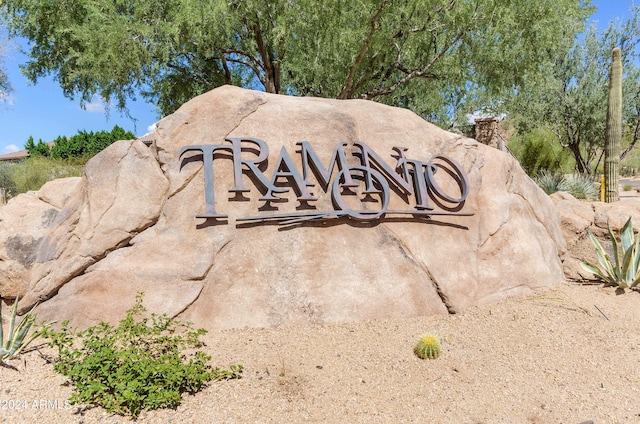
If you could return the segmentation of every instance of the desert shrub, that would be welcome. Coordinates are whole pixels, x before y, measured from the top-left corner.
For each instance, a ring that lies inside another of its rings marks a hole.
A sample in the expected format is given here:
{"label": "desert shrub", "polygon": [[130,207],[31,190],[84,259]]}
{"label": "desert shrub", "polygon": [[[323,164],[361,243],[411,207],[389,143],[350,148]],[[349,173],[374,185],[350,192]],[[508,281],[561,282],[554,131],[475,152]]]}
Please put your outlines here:
{"label": "desert shrub", "polygon": [[563,186],[563,190],[568,192],[578,199],[589,200],[596,200],[598,197],[598,190],[594,184],[593,180],[587,175],[577,174],[565,177],[565,182]]}
{"label": "desert shrub", "polygon": [[142,304],[142,295],[139,294],[134,305],[117,327],[104,322],[77,333],[69,328],[69,323],[64,321],[59,332],[48,328],[45,334],[50,340],[50,345],[58,349],[58,356],[55,361],[54,370],[68,377],[74,385],[74,391],[70,399],[70,404],[88,404],[101,406],[110,412],[137,417],[143,409],[175,408],[181,403],[181,393],[195,394],[209,381],[240,378],[242,371],[242,365],[233,365],[227,370],[212,367],[206,363],[211,359],[203,351],[187,352],[202,346],[200,338],[207,331],[203,329],[194,330],[191,323],[182,323],[165,315],[159,316],[154,314],[149,318],[143,317],[145,310]]}
{"label": "desert shrub", "polygon": [[13,306],[9,321],[8,333],[5,340],[1,323],[1,301],[0,304],[0,364],[2,364],[7,360],[19,355],[33,340],[41,334],[45,327],[32,331],[30,335],[29,333],[35,323],[36,317],[31,310],[16,324],[17,309],[19,297],[16,297]]}
{"label": "desert shrub", "polygon": [[626,184],[624,185],[623,186],[623,191],[631,191],[633,188],[634,187],[630,184]]}
{"label": "desert shrub", "polygon": [[544,171],[540,171],[535,178],[535,181],[542,190],[549,195],[554,193],[558,191],[565,191],[566,185],[565,176],[559,173]]}
{"label": "desert shrub", "polygon": [[566,173],[573,169],[574,161],[569,152],[560,145],[553,134],[543,129],[534,129],[524,134],[514,136],[510,141],[508,146],[511,151],[518,160],[525,171],[529,176],[534,176],[543,171],[554,173]]}
{"label": "desert shrub", "polygon": [[589,230],[588,235],[595,248],[600,267],[585,261],[582,264],[583,268],[592,273],[608,284],[616,286],[623,290],[627,288],[636,288],[640,282],[640,237],[638,233],[634,234],[631,218],[630,217],[620,231],[620,245],[618,242],[610,226],[608,226],[608,231],[611,242],[613,246],[613,253],[614,261],[612,261],[603,246],[593,234]]}
{"label": "desert shrub", "polygon": [[0,188],[3,188],[7,189],[7,197],[11,197],[17,194],[18,191],[16,183],[13,176],[13,170],[14,164],[6,162],[0,162]]}
{"label": "desert shrub", "polygon": [[38,190],[47,182],[57,178],[62,178],[82,175],[82,165],[67,161],[39,156],[28,158],[22,162],[11,165],[11,177],[14,182],[15,190],[14,194],[23,193],[29,191]]}
{"label": "desert shrub", "polygon": [[595,200],[598,196],[598,190],[589,176],[579,174],[567,176],[557,173],[542,171],[536,176],[535,180],[539,187],[549,195],[559,191],[564,191],[568,192],[578,199],[589,200]]}

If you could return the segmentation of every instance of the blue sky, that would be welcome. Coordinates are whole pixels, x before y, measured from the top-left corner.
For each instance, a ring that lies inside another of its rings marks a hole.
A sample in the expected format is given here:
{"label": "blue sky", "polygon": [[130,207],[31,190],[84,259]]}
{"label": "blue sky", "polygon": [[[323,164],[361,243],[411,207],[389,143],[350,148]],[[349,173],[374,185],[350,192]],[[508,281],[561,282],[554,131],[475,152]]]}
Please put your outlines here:
{"label": "blue sky", "polygon": [[[158,120],[155,106],[139,100],[128,105],[131,116],[136,119],[135,123],[129,118],[120,114],[115,108],[111,108],[109,116],[105,115],[104,105],[99,101],[88,103],[85,110],[80,108],[78,101],[69,100],[63,96],[62,91],[52,78],[43,78],[35,85],[31,85],[19,71],[19,65],[24,64],[27,58],[19,52],[17,46],[5,46],[4,66],[14,90],[8,99],[0,100],[0,154],[21,150],[29,136],[49,142],[60,135],[71,136],[79,130],[94,131],[111,130],[116,124],[140,136],[150,131],[150,127]],[[591,0],[598,9],[591,19],[599,21],[602,28],[612,19],[628,17],[633,0]]]}

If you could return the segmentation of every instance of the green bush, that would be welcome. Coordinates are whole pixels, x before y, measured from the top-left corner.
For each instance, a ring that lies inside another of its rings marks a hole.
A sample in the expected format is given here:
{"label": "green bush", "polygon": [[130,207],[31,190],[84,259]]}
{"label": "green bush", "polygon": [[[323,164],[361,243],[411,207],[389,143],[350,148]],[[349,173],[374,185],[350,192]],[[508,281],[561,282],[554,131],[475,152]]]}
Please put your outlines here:
{"label": "green bush", "polygon": [[54,141],[54,145],[51,149],[51,157],[64,159],[75,158],[89,158],[95,155],[116,141],[121,140],[131,140],[136,138],[134,134],[116,125],[111,131],[89,132],[82,130],[71,137],[59,136]]}
{"label": "green bush", "polygon": [[47,157],[51,155],[50,154],[51,149],[49,145],[45,143],[40,138],[36,145],[32,136],[30,136],[28,140],[24,146],[28,152],[30,157],[43,156]]}
{"label": "green bush", "polygon": [[550,132],[543,129],[534,129],[524,134],[513,136],[508,145],[510,150],[518,160],[525,171],[529,176],[534,176],[543,171],[554,173],[562,173],[571,172],[574,166],[575,162],[570,153],[559,144],[556,137]]}
{"label": "green bush", "polygon": [[13,176],[14,164],[6,162],[0,162],[0,188],[4,188],[7,189],[7,197],[10,198],[18,193],[18,188]]}
{"label": "green bush", "polygon": [[89,404],[104,407],[107,411],[135,417],[144,409],[175,408],[181,403],[181,393],[195,394],[210,380],[241,378],[242,365],[231,365],[229,371],[211,367],[206,363],[211,359],[201,351],[188,354],[184,350],[202,347],[199,337],[207,332],[203,329],[193,330],[191,323],[181,323],[165,315],[159,316],[154,314],[149,318],[142,318],[145,310],[142,304],[142,294],[136,297],[136,304],[130,309],[118,327],[103,322],[76,334],[68,326],[68,322],[63,323],[59,332],[48,328],[45,334],[51,340],[50,345],[58,349],[58,356],[55,361],[54,370],[70,378],[75,388],[70,400],[70,404]]}
{"label": "green bush", "polygon": [[82,165],[68,161],[40,156],[36,156],[27,159],[20,163],[12,164],[10,173],[15,189],[15,194],[22,193],[29,191],[38,190],[47,182],[55,179],[82,175]]}

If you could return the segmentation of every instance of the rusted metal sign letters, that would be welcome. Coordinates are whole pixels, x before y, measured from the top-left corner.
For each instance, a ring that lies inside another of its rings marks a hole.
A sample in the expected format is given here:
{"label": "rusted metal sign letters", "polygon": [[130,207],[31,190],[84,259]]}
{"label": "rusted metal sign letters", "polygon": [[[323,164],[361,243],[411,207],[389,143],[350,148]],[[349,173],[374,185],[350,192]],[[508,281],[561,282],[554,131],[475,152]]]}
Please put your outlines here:
{"label": "rusted metal sign letters", "polygon": [[[468,194],[468,180],[464,169],[452,159],[442,155],[434,155],[427,162],[405,157],[406,148],[394,146],[397,162],[394,169],[367,145],[361,142],[354,143],[355,148],[349,157],[346,151],[347,143],[337,143],[326,168],[308,141],[297,142],[299,149],[295,152],[301,155],[301,171],[297,166],[288,151],[282,146],[270,179],[265,173],[269,156],[269,147],[265,141],[255,138],[226,138],[224,144],[207,144],[184,146],[180,152],[179,159],[186,159],[188,153],[193,152],[189,160],[203,160],[205,187],[205,212],[195,216],[204,219],[225,220],[229,216],[216,210],[214,179],[214,161],[223,159],[231,160],[233,169],[233,186],[228,190],[239,199],[247,200],[243,194],[249,192],[242,175],[247,175],[262,194],[259,200],[269,203],[282,201],[282,196],[293,189],[300,206],[293,213],[272,213],[274,208],[258,216],[235,218],[240,222],[257,222],[276,221],[282,224],[293,224],[311,220],[346,217],[360,221],[374,221],[389,215],[401,215],[417,217],[429,217],[433,215],[474,215],[461,211]],[[326,195],[330,195],[334,210],[317,211],[309,204],[319,199],[309,190],[318,184]],[[388,209],[393,192],[408,204],[413,204],[413,209],[403,210]],[[348,196],[359,196],[360,202],[347,201]],[[369,204],[375,204],[373,209],[369,209]],[[449,184],[441,184],[442,179]]]}

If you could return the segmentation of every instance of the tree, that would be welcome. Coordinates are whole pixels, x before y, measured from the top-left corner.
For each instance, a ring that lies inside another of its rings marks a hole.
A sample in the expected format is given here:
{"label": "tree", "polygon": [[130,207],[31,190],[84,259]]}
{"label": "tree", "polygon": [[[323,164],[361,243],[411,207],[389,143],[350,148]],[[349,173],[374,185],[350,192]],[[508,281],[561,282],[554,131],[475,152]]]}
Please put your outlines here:
{"label": "tree", "polygon": [[3,8],[11,34],[25,37],[31,42],[30,59],[22,71],[33,81],[52,72],[68,97],[79,96],[83,103],[98,95],[108,102],[114,99],[118,108],[125,108],[127,100],[139,93],[157,105],[161,114],[166,115],[194,96],[223,84],[233,84],[277,93],[342,98],[364,98],[406,107],[449,126],[479,105],[511,93],[526,90],[524,75],[531,81],[545,69],[544,65],[561,50],[566,50],[565,40],[572,40],[591,10],[588,0],[539,0],[534,2],[507,0],[362,0],[358,2],[338,0],[104,0],[5,0]]}
{"label": "tree", "polygon": [[5,48],[9,44],[3,41],[0,45],[0,102],[5,101],[9,96],[12,90],[12,87],[9,80],[8,76],[5,71],[4,66],[4,56],[6,53]]}
{"label": "tree", "polygon": [[111,131],[88,132],[82,129],[76,134],[70,137],[62,136],[58,136],[54,141],[54,145],[51,149],[51,157],[64,159],[75,158],[88,158],[95,155],[116,141],[121,140],[130,140],[136,138],[134,134],[116,125]]}
{"label": "tree", "polygon": [[39,157],[37,156],[45,157],[49,157],[51,152],[50,146],[44,142],[41,138],[36,145],[32,136],[30,136],[28,140],[24,146],[28,152],[30,157]]}
{"label": "tree", "polygon": [[595,25],[589,27],[585,33],[575,39],[574,45],[566,55],[556,57],[554,65],[547,70],[547,78],[539,80],[538,85],[530,84],[533,89],[514,98],[509,104],[511,120],[522,135],[536,128],[544,128],[555,134],[556,140],[573,154],[576,162],[576,168],[579,173],[592,174],[601,165],[606,129],[607,96],[609,81],[609,67],[612,49],[619,45],[625,64],[623,83],[624,104],[623,109],[623,138],[627,143],[627,147],[621,154],[621,160],[634,147],[640,135],[640,70],[636,64],[639,57],[638,46],[640,42],[640,7],[632,7],[632,17],[624,22],[613,21],[600,33]]}

